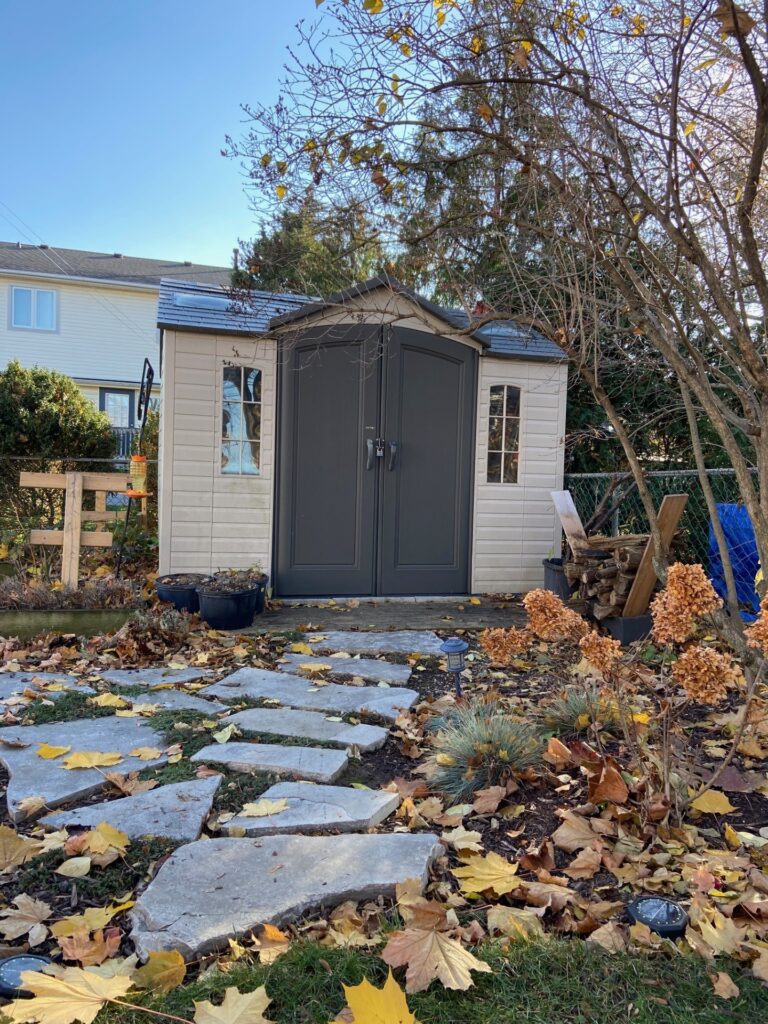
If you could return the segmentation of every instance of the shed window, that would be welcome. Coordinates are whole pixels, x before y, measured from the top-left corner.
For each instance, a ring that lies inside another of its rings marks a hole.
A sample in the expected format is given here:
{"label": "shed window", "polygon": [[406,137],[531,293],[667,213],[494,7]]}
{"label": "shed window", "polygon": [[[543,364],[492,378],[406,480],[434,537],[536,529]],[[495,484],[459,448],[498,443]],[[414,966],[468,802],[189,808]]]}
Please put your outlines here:
{"label": "shed window", "polygon": [[11,327],[16,328],[51,331],[56,330],[56,292],[52,290],[20,287],[13,286],[11,292],[12,296],[11,309]]}
{"label": "shed window", "polygon": [[221,472],[228,475],[256,476],[260,474],[261,392],[261,371],[252,367],[226,366],[223,370],[221,463]]}
{"label": "shed window", "polygon": [[520,409],[521,389],[511,385],[494,385],[490,387],[488,445],[487,481],[493,483],[518,483]]}

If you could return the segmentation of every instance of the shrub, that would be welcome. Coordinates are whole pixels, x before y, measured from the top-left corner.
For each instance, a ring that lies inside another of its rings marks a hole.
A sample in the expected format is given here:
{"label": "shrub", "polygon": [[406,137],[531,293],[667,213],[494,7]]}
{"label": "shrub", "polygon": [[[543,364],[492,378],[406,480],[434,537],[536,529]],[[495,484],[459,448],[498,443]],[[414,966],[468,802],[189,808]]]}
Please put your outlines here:
{"label": "shrub", "polygon": [[566,738],[575,736],[586,731],[595,726],[602,730],[610,732],[618,731],[620,726],[620,715],[615,701],[601,693],[596,687],[584,687],[572,686],[565,689],[558,695],[544,703],[540,708],[543,723],[549,731]]}
{"label": "shrub", "polygon": [[577,641],[588,632],[588,625],[577,612],[566,607],[560,598],[551,592],[543,589],[536,589],[526,594],[522,602],[529,617],[530,629],[538,637],[544,640],[566,640]]}
{"label": "shrub", "polygon": [[0,609],[40,610],[121,608],[138,607],[143,603],[139,588],[129,581],[111,578],[88,581],[76,590],[65,590],[60,586],[53,586],[45,580],[14,577],[0,578]]}
{"label": "shrub", "polygon": [[518,629],[513,627],[508,629],[499,628],[482,630],[479,638],[482,647],[495,664],[508,667],[514,659],[527,652],[534,640],[533,635],[527,630]]}
{"label": "shrub", "polygon": [[439,730],[433,741],[434,752],[428,761],[428,777],[432,786],[456,802],[471,799],[474,793],[489,786],[501,784],[514,775],[538,763],[544,750],[544,741],[538,729],[513,717],[504,711],[498,702],[492,701],[481,705],[457,707],[449,712],[437,723]]}

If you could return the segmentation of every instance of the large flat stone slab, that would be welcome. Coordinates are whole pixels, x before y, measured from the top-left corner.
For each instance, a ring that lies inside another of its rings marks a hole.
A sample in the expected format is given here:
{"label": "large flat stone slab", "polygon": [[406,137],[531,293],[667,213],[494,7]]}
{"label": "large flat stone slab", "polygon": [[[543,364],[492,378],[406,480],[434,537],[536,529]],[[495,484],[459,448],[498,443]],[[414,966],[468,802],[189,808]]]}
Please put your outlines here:
{"label": "large flat stone slab", "polygon": [[[105,771],[114,771],[124,774],[163,764],[167,761],[166,755],[146,761],[127,755],[136,747],[163,747],[162,738],[145,719],[109,716],[95,719],[68,721],[35,726],[16,726],[0,728],[0,760],[10,773],[7,794],[9,816],[16,822],[26,817],[17,806],[25,797],[42,796],[50,809],[68,802],[85,798],[107,786]],[[67,770],[61,766],[67,754],[51,761],[37,756],[38,746],[44,743],[53,746],[70,746],[72,752],[98,751],[103,753],[120,752],[123,756],[120,762],[110,767]],[[8,746],[9,742],[25,743],[24,748]]]}
{"label": "large flat stone slab", "polygon": [[239,742],[212,744],[203,748],[191,757],[190,761],[225,765],[231,769],[246,773],[273,773],[280,776],[326,783],[332,782],[342,774],[349,762],[345,751],[320,748]]}
{"label": "large flat stone slab", "polygon": [[[77,677],[64,673],[57,673],[26,671],[0,672],[0,706],[20,706],[35,698],[23,697],[24,691],[33,692],[40,698],[55,700],[72,691],[88,695],[95,692],[92,688],[82,683]],[[49,689],[52,685],[58,689]]]}
{"label": "large flat stone slab", "polygon": [[396,884],[415,878],[426,884],[429,865],[443,850],[436,837],[430,834],[351,835],[337,836],[281,836],[203,840],[180,847],[162,866],[131,912],[133,927],[131,938],[140,957],[145,958],[151,950],[179,950],[188,960],[227,947],[229,938],[240,938],[266,922],[280,926],[305,914],[349,900],[356,901],[394,895]]}
{"label": "large flat stone slab", "polygon": [[337,658],[332,655],[317,657],[291,653],[284,655],[278,670],[296,674],[302,665],[331,666],[324,674],[329,677],[349,676],[357,677],[374,682],[384,682],[394,685],[403,685],[408,682],[412,671],[409,666],[390,663],[380,660],[360,658]]}
{"label": "large flat stone slab", "polygon": [[191,710],[200,712],[207,715],[211,715],[230,710],[227,706],[212,700],[205,700],[181,690],[171,689],[166,690],[154,690],[138,695],[120,694],[123,700],[131,704],[149,704],[155,706],[160,710]]}
{"label": "large flat stone slab", "polygon": [[233,702],[245,698],[253,700],[273,700],[284,706],[307,710],[321,711],[336,714],[371,714],[393,721],[401,709],[408,709],[418,698],[416,690],[396,687],[355,687],[331,683],[320,687],[305,678],[284,673],[254,668],[242,668],[214,684],[205,688],[201,693]]}
{"label": "large flat stone slab", "polygon": [[314,785],[303,783],[280,783],[265,791],[260,799],[287,800],[288,808],[278,813],[261,817],[235,816],[223,826],[225,830],[244,829],[247,836],[293,833],[352,832],[365,830],[378,824],[391,814],[399,805],[399,795],[382,791],[360,790],[338,786]]}
{"label": "large flat stone slab", "polygon": [[62,812],[55,812],[44,817],[42,823],[53,828],[67,828],[79,826],[92,829],[104,821],[125,833],[133,840],[149,835],[188,842],[198,839],[204,823],[211,809],[213,799],[223,776],[214,777],[162,786],[143,793]]}
{"label": "large flat stone slab", "polygon": [[387,632],[322,632],[320,641],[313,643],[312,633],[307,633],[304,638],[315,651],[322,652],[335,652],[342,651],[352,654],[405,654],[440,655],[442,641],[433,631],[396,630]]}
{"label": "large flat stone slab", "polygon": [[342,721],[329,721],[322,713],[282,708],[253,708],[231,715],[227,720],[227,724],[234,723],[242,730],[279,736],[326,742],[342,747],[357,746],[361,752],[377,749],[383,745],[389,735],[387,730],[381,727],[363,724],[351,725]]}
{"label": "large flat stone slab", "polygon": [[179,685],[187,683],[202,681],[210,675],[210,670],[198,668],[171,669],[163,666],[140,669],[119,669],[103,671],[99,673],[102,679],[111,683],[117,687],[124,687],[143,686],[149,688],[156,686]]}

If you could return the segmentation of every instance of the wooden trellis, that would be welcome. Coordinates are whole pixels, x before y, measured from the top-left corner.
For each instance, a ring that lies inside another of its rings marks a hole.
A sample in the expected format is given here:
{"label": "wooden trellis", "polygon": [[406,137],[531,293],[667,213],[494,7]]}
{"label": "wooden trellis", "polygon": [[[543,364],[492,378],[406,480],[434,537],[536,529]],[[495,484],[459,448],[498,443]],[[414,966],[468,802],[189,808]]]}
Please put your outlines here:
{"label": "wooden trellis", "polygon": [[[62,547],[62,564],[61,579],[65,589],[76,589],[79,581],[80,552],[82,547],[111,547],[113,540],[112,533],[105,531],[88,531],[81,529],[84,522],[117,522],[126,514],[121,511],[106,511],[106,494],[110,492],[125,492],[130,478],[126,473],[95,473],[84,472],[53,473],[21,472],[19,485],[26,487],[63,489],[65,493],[63,530],[38,529],[30,531],[29,543]],[[82,505],[84,491],[95,491],[97,496],[95,511],[83,510]]]}

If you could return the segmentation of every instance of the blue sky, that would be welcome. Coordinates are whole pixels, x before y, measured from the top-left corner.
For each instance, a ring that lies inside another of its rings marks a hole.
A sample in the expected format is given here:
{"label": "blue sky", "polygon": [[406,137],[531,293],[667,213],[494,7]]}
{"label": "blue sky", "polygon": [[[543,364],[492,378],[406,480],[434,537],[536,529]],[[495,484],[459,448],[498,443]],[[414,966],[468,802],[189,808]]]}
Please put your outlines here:
{"label": "blue sky", "polygon": [[254,214],[243,191],[242,171],[236,162],[219,156],[226,135],[242,132],[241,103],[274,100],[286,46],[294,41],[297,20],[315,17],[315,0],[219,0],[215,3],[202,0],[6,0],[0,34],[0,116],[3,127],[0,168],[0,240],[40,241],[56,246],[227,265],[237,238],[253,234]]}

